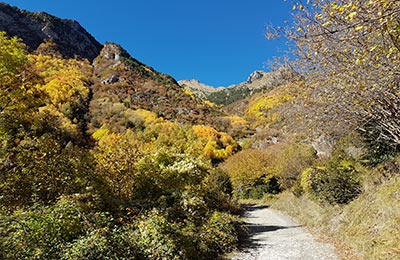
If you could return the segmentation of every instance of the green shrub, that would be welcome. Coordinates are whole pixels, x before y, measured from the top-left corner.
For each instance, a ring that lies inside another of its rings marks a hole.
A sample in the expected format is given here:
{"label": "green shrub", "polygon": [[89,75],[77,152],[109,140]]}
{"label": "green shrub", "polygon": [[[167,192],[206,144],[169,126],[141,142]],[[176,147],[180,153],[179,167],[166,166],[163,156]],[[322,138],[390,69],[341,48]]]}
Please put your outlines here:
{"label": "green shrub", "polygon": [[202,182],[202,191],[204,199],[207,204],[209,208],[220,211],[226,211],[232,213],[238,213],[240,210],[240,206],[238,202],[232,199],[233,191],[233,187],[229,176],[226,172],[219,169],[216,169],[209,174]]}
{"label": "green shrub", "polygon": [[[199,221],[199,218],[194,222],[190,219],[170,219],[167,213],[159,210],[153,210],[145,213],[138,219],[134,233],[134,238],[141,254],[147,259],[172,259],[179,260],[187,259],[194,260],[217,259],[220,254],[229,252],[234,248],[237,242],[237,218],[229,214],[216,211],[212,212],[209,216],[205,216],[201,219],[202,223],[194,223]],[[195,202],[192,206],[199,203]]]}
{"label": "green shrub", "polygon": [[[60,259],[61,253],[67,244],[86,235],[91,230],[96,227],[106,227],[111,217],[104,213],[92,211],[92,205],[89,203],[81,203],[79,198],[63,197],[54,205],[48,206],[35,205],[27,210],[20,210],[8,215],[0,215],[0,259]],[[85,196],[84,200],[92,200],[89,196]]]}
{"label": "green shrub", "polygon": [[267,185],[263,184],[262,185],[258,185],[250,188],[244,191],[243,198],[246,199],[260,199],[265,195],[263,194],[268,193],[268,189]]}
{"label": "green shrub", "polygon": [[365,126],[364,132],[362,134],[364,138],[364,142],[367,149],[363,159],[367,165],[375,166],[383,162],[394,158],[400,151],[400,145],[394,145],[390,140],[386,138],[382,138],[382,136],[387,135],[380,127],[371,123],[371,124]]}
{"label": "green shrub", "polygon": [[238,222],[236,218],[226,213],[219,212],[215,211],[210,217],[208,221],[204,227],[201,237],[204,243],[208,246],[209,250],[208,255],[209,259],[215,259],[219,253],[225,253],[230,251],[234,249],[237,242],[238,241],[237,230],[235,227],[235,223]]}
{"label": "green shrub", "polygon": [[134,237],[133,239],[132,230],[125,228],[115,228],[111,230],[104,228],[94,230],[88,234],[68,244],[63,250],[61,258],[63,260],[70,260],[81,259],[90,260],[123,259],[145,259],[140,256],[136,247]]}
{"label": "green shrub", "polygon": [[242,199],[259,199],[263,198],[265,194],[276,194],[282,191],[279,183],[277,178],[275,177],[266,178],[265,176],[261,176],[252,186],[245,189],[237,191],[237,196]]}
{"label": "green shrub", "polygon": [[359,180],[359,173],[353,165],[346,161],[342,161],[337,164],[332,164],[325,167],[313,167],[303,171],[301,179],[301,185],[305,191],[321,202],[326,202],[330,204],[346,204],[358,196],[361,192],[361,184]]}
{"label": "green shrub", "polygon": [[139,219],[136,225],[135,238],[139,249],[147,259],[161,260],[162,259],[169,259],[173,260],[184,259],[184,252],[181,250],[179,241],[180,239],[179,228],[168,220],[161,212],[157,210],[149,211]]}

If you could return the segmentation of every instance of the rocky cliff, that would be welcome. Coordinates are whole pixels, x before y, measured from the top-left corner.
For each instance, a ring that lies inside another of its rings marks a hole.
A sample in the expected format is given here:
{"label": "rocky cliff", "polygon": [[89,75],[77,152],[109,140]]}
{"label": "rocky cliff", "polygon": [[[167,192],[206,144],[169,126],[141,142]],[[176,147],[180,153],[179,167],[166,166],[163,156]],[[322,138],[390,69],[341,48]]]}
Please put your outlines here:
{"label": "rocky cliff", "polygon": [[39,48],[43,51],[43,44],[50,42],[56,44],[59,52],[66,58],[85,58],[91,61],[99,55],[102,45],[92,36],[76,21],[65,19],[61,19],[43,12],[30,12],[22,10],[4,3],[0,3],[0,31],[4,31],[10,36],[16,36],[22,39],[24,43],[28,46],[29,50],[33,51]]}
{"label": "rocky cliff", "polygon": [[228,105],[245,98],[257,92],[270,90],[278,86],[286,83],[296,77],[295,72],[288,68],[284,67],[277,70],[269,72],[258,70],[250,74],[247,81],[224,88],[223,87],[215,88],[205,85],[196,80],[182,80],[177,82],[183,87],[189,90],[201,98],[209,100],[218,105]]}
{"label": "rocky cliff", "polygon": [[217,92],[225,88],[221,87],[217,88],[201,83],[199,80],[194,79],[190,80],[182,80],[178,81],[178,84],[182,87],[190,91],[199,97],[205,99],[211,94],[215,92]]}

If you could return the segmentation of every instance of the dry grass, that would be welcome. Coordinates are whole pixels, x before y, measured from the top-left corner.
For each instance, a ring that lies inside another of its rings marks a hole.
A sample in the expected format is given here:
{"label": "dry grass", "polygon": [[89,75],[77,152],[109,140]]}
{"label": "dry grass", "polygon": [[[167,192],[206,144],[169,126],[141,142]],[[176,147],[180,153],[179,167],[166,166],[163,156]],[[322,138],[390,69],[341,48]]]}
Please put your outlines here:
{"label": "dry grass", "polygon": [[400,244],[399,240],[400,234],[400,176],[389,180],[378,187],[367,192],[355,201],[347,206],[341,216],[342,222],[340,225],[340,238],[347,244],[351,244],[354,249],[367,259],[400,259]]}
{"label": "dry grass", "polygon": [[400,245],[399,241],[400,233],[400,177],[397,176],[385,181],[378,186],[368,189],[358,198],[347,205],[343,206],[322,206],[312,201],[305,196],[297,197],[287,191],[274,199],[268,199],[267,201],[272,207],[283,211],[292,216],[318,234],[323,234],[321,238],[335,244],[339,255],[344,259],[400,259]]}

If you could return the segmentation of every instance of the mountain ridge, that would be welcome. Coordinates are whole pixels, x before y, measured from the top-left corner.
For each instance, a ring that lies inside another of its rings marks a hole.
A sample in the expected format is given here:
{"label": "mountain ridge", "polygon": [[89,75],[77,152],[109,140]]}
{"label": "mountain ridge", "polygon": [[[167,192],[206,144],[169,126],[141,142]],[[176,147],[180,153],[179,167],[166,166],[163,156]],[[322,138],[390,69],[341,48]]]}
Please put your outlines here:
{"label": "mountain ridge", "polygon": [[189,80],[182,80],[178,82],[182,87],[192,92],[199,97],[210,101],[218,105],[229,105],[241,99],[245,99],[255,93],[262,91],[267,91],[284,84],[296,78],[296,73],[291,69],[285,66],[275,70],[268,72],[260,70],[256,70],[249,75],[246,81],[228,86],[215,88],[211,86],[206,85],[195,79]]}
{"label": "mountain ridge", "polygon": [[85,58],[92,62],[100,52],[103,46],[76,21],[69,19],[62,19],[44,12],[31,12],[17,8],[0,1],[0,31],[4,31],[10,36],[15,36],[21,39],[28,47],[31,52],[34,51],[47,41],[54,42],[60,49],[65,58]]}
{"label": "mountain ridge", "polygon": [[20,9],[0,2],[0,31],[5,31],[8,36],[21,38],[23,43],[27,46],[30,53],[52,56],[63,59],[87,59],[90,63],[92,74],[90,78],[89,86],[91,93],[91,126],[94,130],[104,125],[111,117],[116,126],[114,130],[134,125],[128,114],[135,109],[143,109],[148,110],[167,120],[177,121],[181,123],[208,123],[210,116],[220,114],[216,110],[207,105],[200,99],[184,90],[173,77],[159,72],[134,58],[120,45],[113,43],[101,44],[76,21],[57,17],[43,12],[32,12]]}

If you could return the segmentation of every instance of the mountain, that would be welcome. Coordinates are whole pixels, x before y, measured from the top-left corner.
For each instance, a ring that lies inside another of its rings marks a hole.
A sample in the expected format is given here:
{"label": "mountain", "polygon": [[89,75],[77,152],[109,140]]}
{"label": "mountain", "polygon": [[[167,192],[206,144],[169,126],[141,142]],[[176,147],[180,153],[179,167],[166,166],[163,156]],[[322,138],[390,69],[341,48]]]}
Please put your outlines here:
{"label": "mountain", "polygon": [[131,120],[130,115],[132,110],[141,109],[152,111],[158,116],[168,120],[176,120],[180,122],[202,123],[208,122],[213,115],[220,113],[207,105],[201,100],[178,85],[174,78],[168,75],[160,73],[130,56],[120,45],[113,43],[107,43],[93,62],[93,98],[91,104],[92,117],[93,125],[99,127],[104,124],[114,121],[120,127],[128,125],[135,126],[135,119]]}
{"label": "mountain", "polygon": [[246,82],[232,85],[226,88],[221,87],[215,88],[205,85],[196,80],[184,80],[177,82],[183,87],[191,91],[201,98],[206,99],[218,105],[228,105],[250,96],[255,93],[262,91],[267,91],[273,89],[273,88],[287,83],[297,77],[296,73],[288,67],[283,67],[279,69],[269,72],[258,70],[250,74]]}
{"label": "mountain", "polygon": [[85,58],[91,61],[101,52],[102,45],[81,26],[78,22],[67,19],[61,19],[44,12],[30,12],[22,10],[4,3],[0,3],[0,31],[4,31],[10,36],[16,36],[22,39],[24,43],[28,46],[30,51],[34,51],[48,42],[52,42],[56,44],[60,52],[67,58]]}
{"label": "mountain", "polygon": [[91,92],[90,109],[91,126],[95,129],[105,124],[112,124],[111,128],[115,130],[135,125],[130,118],[133,110],[142,109],[148,110],[165,119],[181,122],[202,123],[210,122],[210,118],[220,113],[207,105],[200,99],[180,86],[173,77],[156,71],[152,68],[134,58],[124,49],[120,45],[112,43],[101,44],[77,22],[69,19],[62,19],[43,12],[31,12],[19,9],[4,3],[0,3],[0,31],[5,31],[8,36],[15,36],[21,39],[28,47],[29,52],[37,54],[49,55],[60,59],[87,59],[92,72],[88,86]]}
{"label": "mountain", "polygon": [[219,91],[223,89],[223,87],[216,88],[202,83],[198,80],[194,79],[190,80],[182,80],[178,81],[178,84],[182,87],[188,90],[193,93],[197,96],[205,99],[211,94]]}

